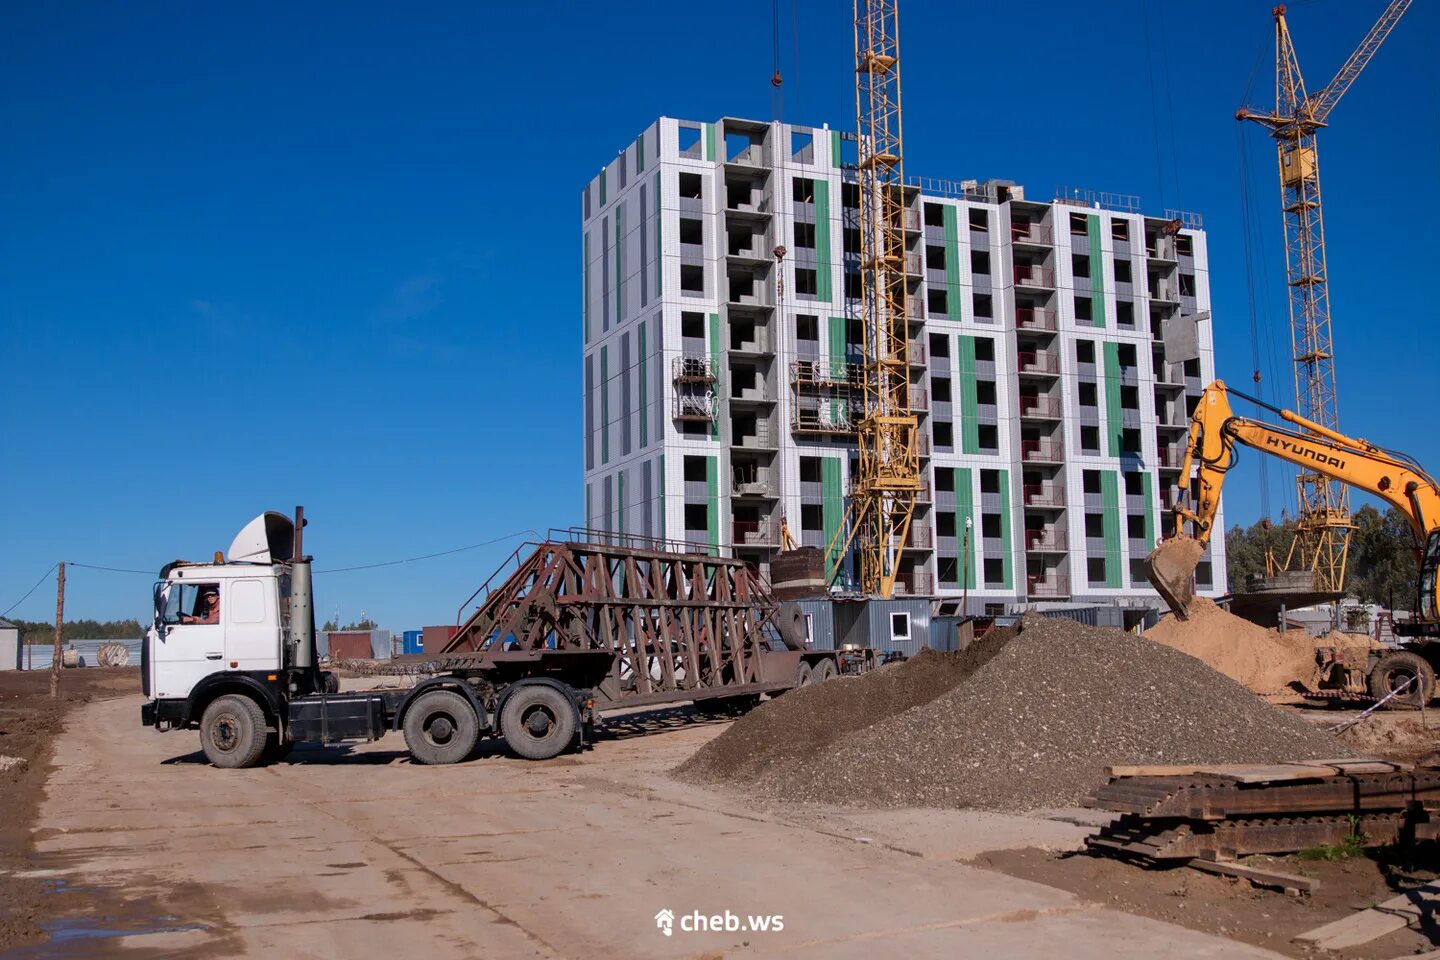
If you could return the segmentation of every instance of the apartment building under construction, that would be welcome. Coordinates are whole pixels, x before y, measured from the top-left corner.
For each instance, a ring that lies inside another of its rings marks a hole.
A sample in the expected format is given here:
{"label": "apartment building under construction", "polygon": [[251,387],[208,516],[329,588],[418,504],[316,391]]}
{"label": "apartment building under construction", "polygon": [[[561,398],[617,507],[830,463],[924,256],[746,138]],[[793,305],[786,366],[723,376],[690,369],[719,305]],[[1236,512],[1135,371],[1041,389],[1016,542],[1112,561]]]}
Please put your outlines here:
{"label": "apartment building under construction", "polygon": [[[1159,607],[1142,569],[1178,483],[1190,408],[1214,372],[1209,321],[1198,323],[1198,359],[1166,358],[1164,323],[1209,311],[1206,235],[1194,214],[1146,216],[1134,197],[1067,191],[1041,199],[1008,181],[956,182],[919,178],[907,190],[911,403],[920,418],[925,483],[903,559],[896,593],[962,599],[973,613],[1064,601]],[[615,156],[583,193],[584,489],[586,525],[618,533],[689,541],[732,552],[765,570],[781,545],[781,518],[801,544],[827,548],[843,521],[861,411],[857,188],[853,178],[854,141],[840,131],[729,118],[710,123],[661,118]],[[1224,538],[1216,537],[1196,574],[1200,593],[1224,592]],[[842,585],[853,558],[841,558]]]}

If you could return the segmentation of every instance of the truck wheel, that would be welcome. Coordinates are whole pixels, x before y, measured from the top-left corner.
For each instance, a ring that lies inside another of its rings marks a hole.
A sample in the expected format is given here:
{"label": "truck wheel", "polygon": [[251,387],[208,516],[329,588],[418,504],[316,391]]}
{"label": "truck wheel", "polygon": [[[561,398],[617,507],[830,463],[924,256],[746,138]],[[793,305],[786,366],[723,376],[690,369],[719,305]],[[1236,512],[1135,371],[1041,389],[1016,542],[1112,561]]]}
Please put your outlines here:
{"label": "truck wheel", "polygon": [[466,759],[474,750],[479,734],[479,723],[474,709],[465,697],[450,690],[435,690],[421,695],[406,712],[403,725],[405,741],[412,756],[418,763],[430,765],[455,763]]}
{"label": "truck wheel", "polygon": [[208,760],[216,767],[234,769],[253,767],[258,763],[265,749],[267,738],[265,718],[259,704],[249,697],[241,695],[227,695],[218,698],[207,707],[202,716],[200,731],[202,748]]}
{"label": "truck wheel", "polygon": [[833,661],[826,659],[818,662],[812,667],[812,674],[815,683],[824,682],[833,679],[838,675],[838,671]]}
{"label": "truck wheel", "polygon": [[1434,693],[1435,674],[1429,663],[1419,655],[1409,651],[1398,651],[1386,655],[1378,661],[1368,677],[1368,685],[1371,696],[1377,699],[1383,698],[1412,678],[1417,678],[1403,693],[1390,700],[1386,706],[1399,709],[1417,709],[1429,702]]}
{"label": "truck wheel", "polygon": [[797,668],[795,679],[795,686],[798,687],[809,685],[813,682],[813,670],[810,664],[806,662],[801,662]]}
{"label": "truck wheel", "polygon": [[579,727],[579,713],[572,699],[558,689],[547,684],[525,684],[516,688],[505,700],[500,721],[502,735],[512,751],[522,758],[534,760],[550,759],[569,749],[575,742]]}

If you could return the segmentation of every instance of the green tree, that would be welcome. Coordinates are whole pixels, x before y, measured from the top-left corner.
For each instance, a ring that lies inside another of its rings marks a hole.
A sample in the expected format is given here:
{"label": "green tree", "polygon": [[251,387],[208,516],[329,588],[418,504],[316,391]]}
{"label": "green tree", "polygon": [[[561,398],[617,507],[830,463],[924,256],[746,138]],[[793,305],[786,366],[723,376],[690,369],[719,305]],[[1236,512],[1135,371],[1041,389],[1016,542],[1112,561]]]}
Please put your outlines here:
{"label": "green tree", "polygon": [[1418,577],[1415,556],[1415,540],[1407,516],[1398,508],[1390,507],[1383,514],[1373,506],[1367,504],[1354,514],[1356,528],[1352,534],[1347,568],[1346,593],[1363,602],[1374,602],[1391,608],[1408,609],[1414,604]]}
{"label": "green tree", "polygon": [[[104,621],[88,619],[65,621],[62,628],[62,643],[78,640],[117,640],[136,639],[144,635],[146,629],[135,619]],[[54,642],[54,622],[12,620],[20,630],[23,644],[45,644]]]}
{"label": "green tree", "polygon": [[1248,592],[1250,577],[1262,577],[1271,572],[1266,557],[1272,557],[1276,565],[1284,563],[1295,533],[1295,522],[1287,518],[1278,525],[1267,519],[1261,519],[1246,529],[1237,525],[1227,530],[1225,542],[1229,592]]}

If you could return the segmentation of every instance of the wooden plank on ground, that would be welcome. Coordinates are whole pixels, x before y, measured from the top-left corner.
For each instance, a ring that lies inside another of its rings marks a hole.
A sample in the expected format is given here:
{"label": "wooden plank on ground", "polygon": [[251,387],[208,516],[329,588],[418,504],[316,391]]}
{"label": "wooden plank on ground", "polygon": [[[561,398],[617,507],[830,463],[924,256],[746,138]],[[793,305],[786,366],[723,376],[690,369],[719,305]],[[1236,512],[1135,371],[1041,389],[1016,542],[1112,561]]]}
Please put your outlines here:
{"label": "wooden plank on ground", "polygon": [[1368,909],[1298,935],[1294,939],[1301,942],[1313,943],[1325,949],[1337,950],[1364,944],[1392,932],[1425,920],[1433,915],[1440,903],[1440,880],[1400,895]]}
{"label": "wooden plank on ground", "polygon": [[1194,764],[1183,765],[1113,765],[1105,768],[1106,774],[1113,778],[1157,776],[1181,776],[1193,774],[1199,770],[1201,766]]}
{"label": "wooden plank on ground", "polygon": [[1243,878],[1259,886],[1279,889],[1286,892],[1309,893],[1319,888],[1320,879],[1301,876],[1267,868],[1233,862],[1218,862],[1196,858],[1186,861],[1186,865],[1194,869],[1214,874]]}
{"label": "wooden plank on ground", "polygon": [[1197,772],[1201,774],[1223,776],[1245,784],[1275,782],[1322,778],[1334,776],[1334,771],[1327,767],[1298,764],[1276,764],[1274,765],[1226,765],[1201,767]]}
{"label": "wooden plank on ground", "polygon": [[1383,760],[1376,758],[1343,758],[1341,759],[1318,759],[1301,761],[1303,765],[1330,767],[1342,774],[1379,774],[1395,772],[1406,772],[1414,769],[1413,764]]}

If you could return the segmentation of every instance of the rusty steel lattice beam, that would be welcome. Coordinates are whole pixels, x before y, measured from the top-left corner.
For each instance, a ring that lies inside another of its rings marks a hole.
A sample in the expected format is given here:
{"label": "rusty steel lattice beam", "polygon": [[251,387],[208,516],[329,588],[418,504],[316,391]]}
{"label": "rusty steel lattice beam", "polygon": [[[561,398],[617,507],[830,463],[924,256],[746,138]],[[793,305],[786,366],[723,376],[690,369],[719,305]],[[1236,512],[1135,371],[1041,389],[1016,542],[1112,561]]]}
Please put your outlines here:
{"label": "rusty steel lattice beam", "polygon": [[542,652],[606,652],[615,656],[602,691],[617,699],[684,691],[772,683],[792,677],[800,654],[771,650],[768,641],[779,638],[776,601],[743,560],[596,543],[548,541],[538,544],[527,557],[516,551],[514,572],[492,590],[482,586],[483,600],[441,652],[443,658],[467,655],[478,664]]}

